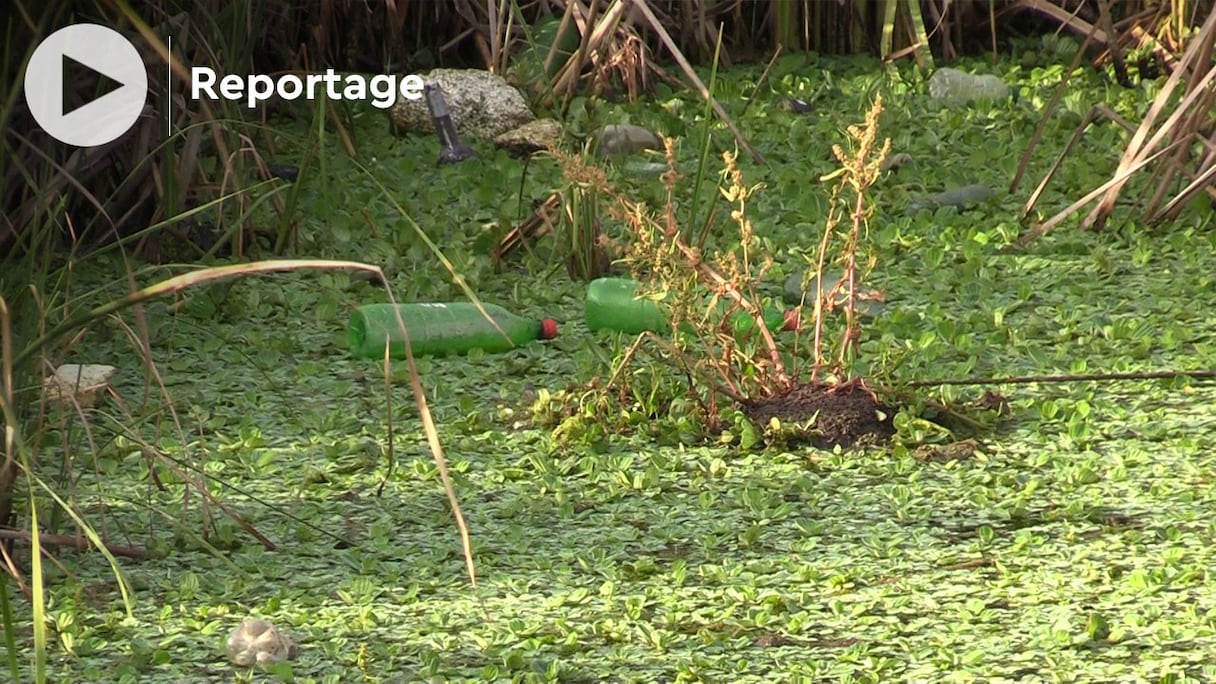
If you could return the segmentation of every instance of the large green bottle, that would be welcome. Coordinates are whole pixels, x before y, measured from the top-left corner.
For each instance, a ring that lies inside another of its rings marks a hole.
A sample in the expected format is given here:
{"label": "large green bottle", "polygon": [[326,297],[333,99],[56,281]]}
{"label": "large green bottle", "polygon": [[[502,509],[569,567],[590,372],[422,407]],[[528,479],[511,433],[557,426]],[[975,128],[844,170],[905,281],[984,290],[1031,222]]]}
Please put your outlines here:
{"label": "large green bottle", "polygon": [[[592,331],[605,329],[637,334],[648,331],[663,334],[669,333],[671,328],[666,309],[660,301],[638,296],[639,283],[631,279],[610,277],[596,279],[589,284],[585,308],[586,322]],[[767,307],[762,314],[769,331],[790,330],[797,329],[799,321],[798,311],[794,309],[786,311]],[[738,310],[731,314],[730,323],[736,335],[745,336],[755,328],[755,319],[746,311]],[[686,322],[682,328],[688,332],[691,328]],[[726,302],[722,302],[721,307],[727,308]]]}
{"label": "large green bottle", "polygon": [[383,358],[386,342],[391,358],[406,358],[405,343],[397,317],[398,311],[407,331],[413,356],[462,354],[477,348],[489,353],[503,352],[539,339],[551,339],[557,335],[557,324],[551,319],[536,321],[525,319],[493,304],[483,304],[484,310],[502,330],[497,329],[473,302],[440,303],[372,304],[359,307],[351,315],[348,325],[348,339],[352,353],[359,358]]}

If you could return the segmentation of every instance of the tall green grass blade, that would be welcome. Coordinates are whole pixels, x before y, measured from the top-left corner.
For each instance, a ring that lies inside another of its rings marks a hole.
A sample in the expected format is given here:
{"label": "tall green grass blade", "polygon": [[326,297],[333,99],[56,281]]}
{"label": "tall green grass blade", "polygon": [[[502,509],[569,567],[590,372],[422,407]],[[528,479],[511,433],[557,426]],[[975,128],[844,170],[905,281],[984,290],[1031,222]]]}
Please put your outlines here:
{"label": "tall green grass blade", "polygon": [[179,292],[200,285],[220,282],[234,278],[302,270],[351,270],[364,272],[384,281],[383,271],[378,267],[358,262],[308,259],[298,260],[286,259],[264,261],[202,269],[167,279],[133,292],[122,298],[74,315],[54,327],[31,343],[16,356],[14,365],[21,365],[30,361],[40,351],[64,336],[110,314],[144,302]]}
{"label": "tall green grass blade", "polygon": [[[40,557],[39,527],[37,521],[37,507],[33,490],[33,484],[37,484],[76,524],[79,529],[96,549],[105,557],[114,573],[128,618],[133,618],[133,606],[131,602],[130,589],[121,572],[121,566],[92,526],[77,513],[74,507],[61,497],[59,493],[42,479],[29,471],[27,462],[22,465],[26,471],[27,481],[31,483],[30,508],[32,551],[33,560],[31,573],[35,597],[41,595],[42,575]],[[37,644],[37,631],[40,624],[45,628],[45,620],[37,617],[37,601],[35,607],[35,640]]]}
{"label": "tall green grass blade", "polygon": [[[443,453],[416,369],[412,352],[407,357],[411,383],[430,448],[460,534],[467,572],[472,586],[476,588],[476,569],[471,548],[470,535],[448,471]],[[360,170],[372,181],[397,212],[411,227],[453,277],[455,282],[469,299],[477,305],[488,321],[494,322],[485,311],[476,295],[448,258],[405,210],[398,200],[396,194],[389,191],[380,180],[365,167],[355,161]]]}
{"label": "tall green grass blade", "polygon": [[934,66],[934,61],[919,0],[909,0],[908,9],[911,20],[911,26],[918,44],[915,54],[918,67],[924,70],[932,70]]}
{"label": "tall green grass blade", "polygon": [[9,584],[15,580],[6,572],[2,572],[0,576],[0,626],[3,626],[3,635],[6,652],[6,659],[13,682],[19,681],[19,667],[15,634],[16,628],[9,592]]}
{"label": "tall green grass blade", "polygon": [[325,98],[321,99],[313,103],[315,122],[315,136],[319,177],[326,197],[325,204],[332,206],[337,205],[333,198],[334,184],[330,182],[327,161],[328,157],[327,142],[325,131],[326,109]]}
{"label": "tall green grass blade", "polygon": [[897,14],[900,3],[904,0],[882,0],[883,16],[883,21],[881,29],[881,40],[880,57],[885,60],[888,55],[895,51],[895,27],[897,23]]}
{"label": "tall green grass blade", "polygon": [[[715,119],[713,106],[723,35],[723,26],[719,25],[714,54],[709,81],[707,88],[708,95],[705,99],[705,109],[703,121],[701,144],[697,170],[694,180],[692,200],[690,204],[687,225],[689,230],[696,225],[697,215],[697,207],[701,204],[702,194],[702,188],[705,178],[712,138],[712,123]],[[712,209],[707,209],[706,221],[701,234],[695,243],[699,245],[707,233],[712,215]]]}
{"label": "tall green grass blade", "polygon": [[773,36],[774,42],[786,50],[797,50],[800,46],[799,21],[800,3],[788,0],[770,4],[773,10]]}
{"label": "tall green grass blade", "polygon": [[[42,551],[38,517],[38,507],[35,501],[32,484],[29,488],[29,510],[31,550],[31,579],[33,638],[34,644],[33,663],[34,679],[37,684],[43,684],[46,680],[47,640],[46,617],[46,600],[43,576]],[[22,468],[28,472],[29,466],[23,445],[18,444],[18,449],[21,454]]]}

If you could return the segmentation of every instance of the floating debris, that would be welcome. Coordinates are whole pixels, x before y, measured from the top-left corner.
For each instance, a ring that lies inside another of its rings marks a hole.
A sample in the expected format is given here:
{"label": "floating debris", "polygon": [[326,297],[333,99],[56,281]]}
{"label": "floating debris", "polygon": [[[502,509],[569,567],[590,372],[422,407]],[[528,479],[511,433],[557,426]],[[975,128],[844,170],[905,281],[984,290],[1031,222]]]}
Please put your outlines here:
{"label": "floating debris", "polygon": [[250,619],[245,621],[232,632],[227,641],[227,650],[230,663],[240,667],[260,666],[294,659],[298,651],[296,644],[288,637],[277,630],[269,621],[262,619]]}

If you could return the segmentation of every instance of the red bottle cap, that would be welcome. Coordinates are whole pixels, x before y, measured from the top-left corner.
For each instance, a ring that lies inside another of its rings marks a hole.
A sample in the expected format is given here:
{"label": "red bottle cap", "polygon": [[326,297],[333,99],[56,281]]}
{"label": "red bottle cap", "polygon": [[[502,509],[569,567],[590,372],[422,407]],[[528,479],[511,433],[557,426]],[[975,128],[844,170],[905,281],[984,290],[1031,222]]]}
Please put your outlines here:
{"label": "red bottle cap", "polygon": [[800,310],[797,308],[784,311],[784,324],[782,330],[789,331],[797,330],[800,326]]}
{"label": "red bottle cap", "polygon": [[544,340],[556,338],[557,334],[557,324],[555,320],[548,318],[541,320],[541,328],[540,339]]}

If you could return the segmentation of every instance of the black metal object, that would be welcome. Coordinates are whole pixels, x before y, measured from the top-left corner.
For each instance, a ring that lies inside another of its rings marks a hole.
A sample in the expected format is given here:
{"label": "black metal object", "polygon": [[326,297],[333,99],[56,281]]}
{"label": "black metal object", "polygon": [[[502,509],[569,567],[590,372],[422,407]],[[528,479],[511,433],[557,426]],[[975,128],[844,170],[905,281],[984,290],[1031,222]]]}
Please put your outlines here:
{"label": "black metal object", "polygon": [[782,98],[779,104],[780,108],[786,111],[797,114],[803,114],[810,113],[813,109],[811,103],[801,99],[787,96]]}
{"label": "black metal object", "polygon": [[458,163],[475,157],[476,153],[461,141],[452,119],[441,87],[437,84],[429,84],[424,87],[424,91],[432,121],[441,144],[441,150],[437,164],[447,164]]}
{"label": "black metal object", "polygon": [[278,178],[289,182],[295,182],[299,174],[299,167],[292,165],[286,165],[272,164],[267,166],[267,170],[270,177]]}

